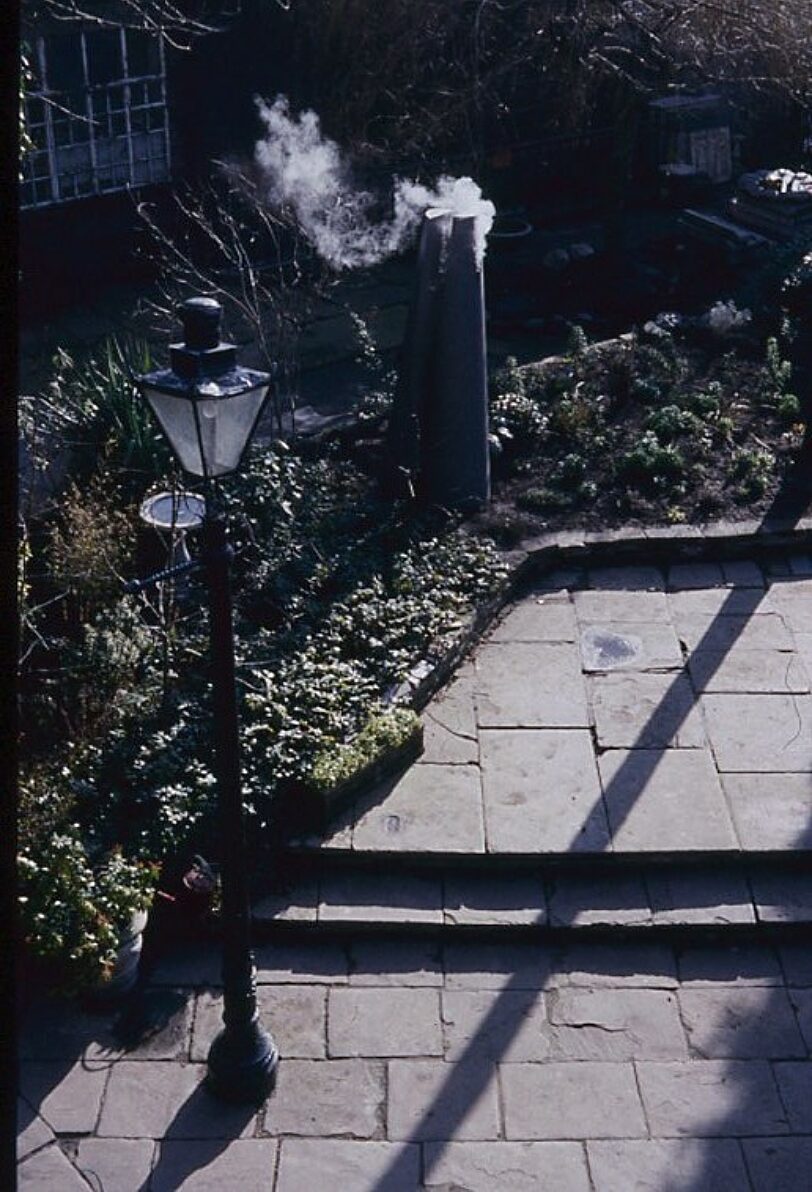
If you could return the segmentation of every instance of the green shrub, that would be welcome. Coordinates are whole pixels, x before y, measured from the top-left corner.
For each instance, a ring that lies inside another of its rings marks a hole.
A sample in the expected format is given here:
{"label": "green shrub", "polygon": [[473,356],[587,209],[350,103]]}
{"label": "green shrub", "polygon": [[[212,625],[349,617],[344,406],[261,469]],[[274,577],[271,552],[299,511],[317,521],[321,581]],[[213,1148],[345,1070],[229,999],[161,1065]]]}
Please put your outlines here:
{"label": "green shrub", "polygon": [[508,392],[500,395],[492,400],[490,408],[490,432],[500,446],[513,455],[529,454],[543,440],[548,426],[548,419],[533,399],[519,392]]}
{"label": "green shrub", "polygon": [[171,464],[171,451],[133,380],[133,375],[149,371],[151,365],[149,349],[142,340],[111,337],[100,349],[83,358],[77,358],[60,348],[54,358],[54,374],[46,392],[21,398],[20,420],[30,442],[50,444],[69,449],[74,478],[86,477],[103,462],[138,485],[165,474]]}
{"label": "green shrub", "polygon": [[734,453],[728,471],[728,478],[736,487],[737,499],[744,501],[760,498],[767,491],[775,469],[775,458],[771,451],[760,449],[740,449]]}
{"label": "green shrub", "polygon": [[327,791],[349,781],[361,773],[365,768],[387,752],[402,747],[413,735],[421,723],[418,715],[412,709],[398,708],[369,718],[355,738],[350,743],[340,744],[316,756],[312,769],[311,782],[318,790]]}
{"label": "green shrub", "polygon": [[157,879],[157,867],[126,860],[120,851],[113,851],[94,868],[74,824],[52,835],[37,850],[24,848],[18,859],[19,906],[23,936],[35,955],[43,959],[59,961],[64,967],[62,987],[70,993],[92,988],[111,976],[121,938],[133,914],[149,908]]}
{"label": "green shrub", "polygon": [[645,431],[635,447],[621,456],[618,466],[618,477],[625,483],[648,495],[666,494],[683,491],[686,478],[686,462],[680,451],[672,445],[662,446],[653,431]]}

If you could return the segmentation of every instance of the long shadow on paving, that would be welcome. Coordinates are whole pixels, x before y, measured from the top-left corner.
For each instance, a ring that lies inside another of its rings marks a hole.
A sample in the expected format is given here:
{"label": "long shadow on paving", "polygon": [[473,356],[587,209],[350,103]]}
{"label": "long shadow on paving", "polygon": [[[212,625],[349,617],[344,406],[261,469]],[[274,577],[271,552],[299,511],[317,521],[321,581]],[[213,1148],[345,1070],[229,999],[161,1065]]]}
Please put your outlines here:
{"label": "long shadow on paving", "polygon": [[[503,988],[461,1056],[455,1061],[447,1078],[409,1137],[411,1143],[431,1136],[431,1120],[442,1120],[445,1139],[450,1140],[493,1076],[493,1065],[499,1058],[490,1051],[489,1062],[482,1062],[483,1040],[498,1037],[502,1055],[514,1038],[523,1020],[520,1014],[511,1019],[504,1013],[514,996],[525,985],[521,975],[514,975]],[[705,682],[719,668],[766,594],[755,589],[743,600],[742,590],[734,588],[696,646],[697,653],[712,645],[717,647],[704,669]],[[615,832],[627,818],[643,793],[661,755],[652,751],[632,750],[607,785],[605,792],[606,805],[614,805],[613,828]],[[681,675],[670,687],[637,738],[638,748],[655,729],[660,739],[671,739],[684,722],[697,697],[685,704]],[[407,1155],[402,1151],[370,1192],[388,1192],[405,1186]],[[729,633],[723,648],[718,648],[718,622],[735,611],[738,615],[735,631]],[[428,1176],[430,1167],[436,1165],[448,1142],[439,1140],[426,1155],[424,1177]],[[681,1192],[706,1192],[714,1181],[707,1182],[709,1171]],[[763,1097],[764,1070],[759,1068],[760,1079],[754,1093]],[[804,841],[812,844],[812,829],[804,832]],[[597,801],[586,817],[595,817]]]}

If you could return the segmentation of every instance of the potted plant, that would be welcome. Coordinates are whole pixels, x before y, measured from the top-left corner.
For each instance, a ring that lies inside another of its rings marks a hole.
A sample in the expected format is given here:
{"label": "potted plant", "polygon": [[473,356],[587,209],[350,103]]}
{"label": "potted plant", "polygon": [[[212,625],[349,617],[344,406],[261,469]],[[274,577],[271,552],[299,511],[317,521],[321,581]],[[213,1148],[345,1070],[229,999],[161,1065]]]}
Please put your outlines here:
{"label": "potted plant", "polygon": [[68,830],[53,834],[37,851],[24,851],[18,859],[20,916],[24,940],[35,956],[51,964],[56,984],[66,993],[90,995],[93,1000],[113,1001],[131,989],[136,980],[142,937],[157,878],[157,866],[124,857],[119,848],[112,851],[96,866],[92,865],[74,824]]}

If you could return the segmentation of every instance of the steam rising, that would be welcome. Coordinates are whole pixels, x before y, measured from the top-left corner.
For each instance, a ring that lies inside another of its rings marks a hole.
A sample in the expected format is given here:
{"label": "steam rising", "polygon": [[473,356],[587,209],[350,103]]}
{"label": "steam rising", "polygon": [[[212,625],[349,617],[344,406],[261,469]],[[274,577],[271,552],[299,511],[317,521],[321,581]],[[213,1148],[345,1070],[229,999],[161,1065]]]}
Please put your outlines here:
{"label": "steam rising", "polygon": [[287,97],[279,95],[272,105],[258,99],[259,115],[266,128],[265,138],[256,144],[256,158],[265,186],[265,200],[273,207],[291,207],[303,231],[325,261],[337,269],[367,268],[405,249],[418,228],[424,211],[429,207],[450,210],[455,216],[475,216],[477,259],[481,268],[486,240],[496,210],[491,202],[483,199],[479,186],[470,178],[441,177],[432,189],[409,180],[395,178],[393,201],[395,214],[389,219],[375,218],[379,199],[373,192],[354,188],[349,166],[338,145],[321,134],[319,116],[311,110],[292,117]]}

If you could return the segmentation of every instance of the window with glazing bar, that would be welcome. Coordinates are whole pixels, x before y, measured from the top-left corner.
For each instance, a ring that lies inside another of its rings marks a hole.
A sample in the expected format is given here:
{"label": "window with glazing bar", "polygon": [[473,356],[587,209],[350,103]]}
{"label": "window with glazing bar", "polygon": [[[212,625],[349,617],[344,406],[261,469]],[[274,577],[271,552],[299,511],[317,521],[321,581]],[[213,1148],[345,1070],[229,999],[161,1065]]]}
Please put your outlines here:
{"label": "window with glazing bar", "polygon": [[33,59],[36,83],[25,99],[26,126],[33,146],[22,162],[21,207],[40,207],[85,197],[168,180],[170,169],[170,145],[166,103],[166,77],[162,39],[123,27],[112,29],[69,29],[38,38]]}

